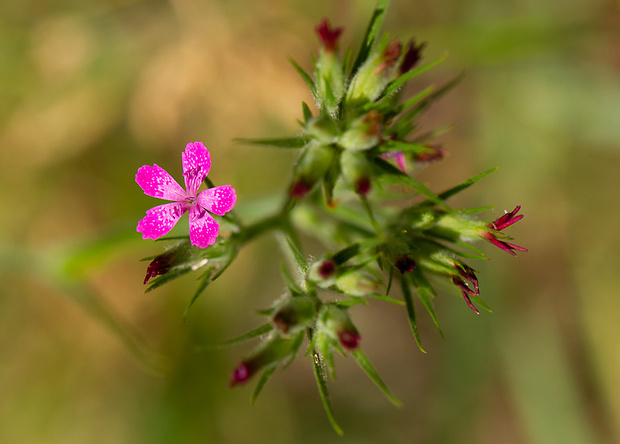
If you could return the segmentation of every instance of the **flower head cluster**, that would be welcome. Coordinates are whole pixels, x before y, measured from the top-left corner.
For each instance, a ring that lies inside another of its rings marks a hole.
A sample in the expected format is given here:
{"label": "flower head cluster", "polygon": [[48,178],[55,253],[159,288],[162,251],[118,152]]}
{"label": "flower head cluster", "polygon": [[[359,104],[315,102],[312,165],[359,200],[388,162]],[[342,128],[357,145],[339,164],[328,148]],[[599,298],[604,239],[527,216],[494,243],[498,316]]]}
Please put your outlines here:
{"label": "flower head cluster", "polygon": [[[189,143],[182,156],[185,190],[157,165],[140,167],[135,179],[147,195],[172,201],[149,210],[136,229],[146,238],[155,239],[168,233],[186,211],[189,215],[189,239],[156,257],[148,267],[145,283],[153,276],[152,289],[177,272],[203,268],[198,294],[228,267],[244,244],[270,230],[279,231],[283,254],[291,263],[282,270],[287,291],[269,309],[258,312],[268,319],[262,326],[230,342],[259,338],[259,345],[233,369],[230,386],[241,385],[262,371],[256,394],[278,365],[288,365],[306,341],[323,403],[337,431],[327,394],[326,372],[334,376],[334,353],[350,354],[391,401],[398,404],[363,353],[361,335],[349,314],[349,309],[372,298],[403,306],[416,342],[422,350],[414,308],[420,303],[443,335],[434,307],[435,279],[454,285],[453,291],[461,293],[469,309],[479,314],[479,307],[487,308],[480,298],[482,288],[475,270],[464,261],[474,258],[485,259],[484,254],[470,244],[483,239],[513,255],[527,249],[510,243],[502,231],[522,219],[519,206],[489,224],[473,216],[481,209],[454,209],[447,201],[494,170],[489,170],[438,194],[413,177],[417,169],[444,158],[446,151],[432,140],[433,131],[421,131],[419,116],[437,99],[457,83],[457,79],[440,88],[429,87],[409,98],[403,96],[406,82],[438,62],[420,65],[424,43],[402,44],[399,39],[377,38],[383,13],[377,9],[355,61],[340,56],[338,42],[344,28],[335,28],[325,19],[315,28],[321,45],[311,75],[294,63],[315,99],[315,112],[304,102],[300,136],[276,139],[251,139],[246,142],[300,150],[281,209],[248,226],[235,221],[231,235],[216,241],[220,227],[210,213],[222,216],[234,207],[237,193],[229,184],[197,192],[210,170],[210,154],[201,142]],[[302,233],[324,244],[326,251],[316,259],[303,254]]]}

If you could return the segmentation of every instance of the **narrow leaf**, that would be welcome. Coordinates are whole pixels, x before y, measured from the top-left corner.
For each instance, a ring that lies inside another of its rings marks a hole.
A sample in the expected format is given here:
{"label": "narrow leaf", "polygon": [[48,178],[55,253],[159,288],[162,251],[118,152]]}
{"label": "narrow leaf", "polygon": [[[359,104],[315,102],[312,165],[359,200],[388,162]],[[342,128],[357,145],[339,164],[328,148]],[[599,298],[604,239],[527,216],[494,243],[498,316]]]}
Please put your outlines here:
{"label": "narrow leaf", "polygon": [[304,102],[302,102],[302,110],[305,124],[306,123],[313,117],[313,116],[311,111],[308,105]]}
{"label": "narrow leaf", "polygon": [[332,258],[337,265],[341,265],[358,254],[360,250],[360,247],[358,243],[356,243],[339,251],[332,256]]}
{"label": "narrow leaf", "polygon": [[229,340],[222,343],[210,345],[200,346],[196,348],[196,352],[217,350],[225,348],[243,343],[260,336],[268,333],[274,329],[271,323],[267,323],[242,335]]}
{"label": "narrow leaf", "polygon": [[495,167],[487,170],[465,181],[458,185],[447,190],[443,192],[438,195],[439,198],[444,201],[453,196],[466,189],[488,175],[496,171],[499,167]]}
{"label": "narrow leaf", "polygon": [[286,243],[288,246],[298,267],[304,272],[306,272],[308,268],[308,264],[307,262],[298,248],[291,238],[287,237],[286,239]]}
{"label": "narrow leaf", "polygon": [[301,148],[307,144],[308,139],[303,137],[286,137],[282,138],[238,138],[234,139],[235,142],[253,145],[261,145],[274,147],[279,148],[287,148],[296,149]]}
{"label": "narrow leaf", "polygon": [[294,280],[291,275],[285,263],[281,263],[281,267],[284,281],[288,289],[292,296],[298,296],[303,294],[301,289]]}
{"label": "narrow leaf", "polygon": [[419,297],[437,328],[441,336],[445,339],[444,333],[441,328],[433,308],[431,299],[437,296],[434,289],[424,275],[418,268],[414,268],[409,275]]}
{"label": "narrow leaf", "polygon": [[414,337],[419,348],[423,353],[426,353],[422,346],[419,336],[418,331],[415,314],[415,310],[413,300],[408,281],[404,278],[401,278],[401,287],[407,310],[407,314],[409,319],[410,326],[412,330]]}
{"label": "narrow leaf", "polygon": [[316,349],[315,349],[312,355],[313,369],[319,392],[325,412],[333,428],[337,434],[341,436],[344,434],[343,431],[336,421],[329,398],[329,394],[323,361],[322,357]]}
{"label": "narrow leaf", "polygon": [[404,173],[388,162],[380,158],[376,158],[373,163],[379,171],[381,178],[393,183],[408,186],[434,203],[448,210],[449,208],[442,199],[429,190],[425,185]]}
{"label": "narrow leaf", "polygon": [[276,370],[278,362],[274,364],[266,367],[263,371],[252,395],[251,399],[251,403],[254,404],[258,398],[263,388],[266,383]]}
{"label": "narrow leaf", "polygon": [[309,74],[291,58],[289,58],[289,61],[302,78],[310,90],[311,94],[315,97],[316,97],[316,87],[314,83],[314,82]]}
{"label": "narrow leaf", "polygon": [[188,304],[184,312],[183,317],[184,322],[191,307],[197,299],[207,287],[211,282],[213,277],[214,271],[212,268],[202,275],[201,281],[192,298]]}
{"label": "narrow leaf", "polygon": [[367,375],[373,382],[384,394],[389,400],[392,404],[398,407],[402,405],[401,401],[399,400],[391,393],[386,385],[379,375],[375,368],[372,365],[367,357],[360,348],[358,348],[351,352],[351,354],[358,364],[364,371]]}
{"label": "narrow leaf", "polygon": [[370,295],[370,297],[387,302],[389,302],[401,306],[406,304],[402,301],[388,296],[375,293]]}
{"label": "narrow leaf", "polygon": [[186,267],[180,267],[174,268],[169,271],[165,274],[158,277],[155,280],[151,281],[149,285],[145,291],[147,293],[165,284],[194,270],[193,267],[188,266]]}
{"label": "narrow leaf", "polygon": [[362,45],[354,63],[351,73],[353,75],[367,59],[377,38],[384,19],[387,8],[389,4],[389,0],[378,0],[378,2],[368,26]]}
{"label": "narrow leaf", "polygon": [[422,65],[403,74],[388,84],[387,88],[384,92],[384,95],[387,96],[391,94],[412,78],[433,67],[441,62],[446,58],[443,55],[442,57],[432,62]]}

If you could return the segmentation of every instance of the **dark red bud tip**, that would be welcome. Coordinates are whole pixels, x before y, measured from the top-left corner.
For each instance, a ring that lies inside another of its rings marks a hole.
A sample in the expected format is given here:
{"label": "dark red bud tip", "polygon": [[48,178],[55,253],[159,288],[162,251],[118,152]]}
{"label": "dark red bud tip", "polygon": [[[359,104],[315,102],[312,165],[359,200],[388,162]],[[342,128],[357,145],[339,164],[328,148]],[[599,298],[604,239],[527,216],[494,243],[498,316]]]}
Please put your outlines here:
{"label": "dark red bud tip", "polygon": [[177,259],[175,254],[171,253],[165,253],[152,260],[147,269],[146,276],[144,280],[144,284],[146,284],[150,278],[167,273],[172,267],[175,260]]}
{"label": "dark red bud tip", "polygon": [[432,162],[436,161],[441,160],[447,155],[447,151],[438,146],[429,146],[427,147],[433,149],[433,152],[427,152],[419,153],[415,156],[415,160],[419,162]]}
{"label": "dark red bud tip", "polygon": [[251,369],[246,362],[242,362],[233,370],[231,381],[230,379],[229,386],[232,387],[245,383],[252,375]]}
{"label": "dark red bud tip", "polygon": [[337,46],[339,37],[342,32],[344,28],[340,27],[336,28],[332,28],[328,20],[327,19],[323,19],[320,24],[315,27],[315,31],[316,31],[320,39],[325,50],[329,52],[334,52]]}
{"label": "dark red bud tip", "polygon": [[396,62],[400,56],[402,50],[402,46],[399,40],[397,39],[389,43],[382,55],[384,60],[379,64],[375,70],[375,74],[379,74],[388,69],[394,66]]}
{"label": "dark red bud tip", "polygon": [[362,177],[358,179],[357,180],[355,184],[355,192],[360,195],[362,196],[366,196],[370,191],[371,187],[371,182],[369,178],[367,177]]}
{"label": "dark red bud tip", "polygon": [[349,350],[353,350],[358,348],[361,338],[358,332],[354,331],[341,331],[338,335],[340,344],[344,347]]}
{"label": "dark red bud tip", "polygon": [[298,180],[292,185],[289,191],[290,196],[294,198],[301,198],[307,194],[311,190],[312,186],[304,181],[302,180]]}
{"label": "dark red bud tip", "polygon": [[410,272],[415,268],[416,264],[413,259],[406,255],[400,255],[396,257],[394,265],[402,275],[403,274]]}
{"label": "dark red bud tip", "polygon": [[400,67],[400,73],[403,74],[409,71],[415,67],[418,63],[421,58],[421,54],[423,49],[426,45],[425,41],[417,46],[413,40],[409,44]]}
{"label": "dark red bud tip", "polygon": [[321,278],[326,280],[328,279],[335,273],[336,269],[335,264],[333,260],[326,260],[319,266],[318,270],[318,274],[319,274]]}

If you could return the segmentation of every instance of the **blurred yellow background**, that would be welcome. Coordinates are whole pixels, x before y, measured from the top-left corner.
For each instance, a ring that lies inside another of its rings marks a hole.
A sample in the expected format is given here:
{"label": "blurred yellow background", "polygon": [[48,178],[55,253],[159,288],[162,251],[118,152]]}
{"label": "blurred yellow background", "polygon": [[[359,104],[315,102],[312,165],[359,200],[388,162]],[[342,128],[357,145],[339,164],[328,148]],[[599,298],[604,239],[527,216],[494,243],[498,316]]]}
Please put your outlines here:
{"label": "blurred yellow background", "polygon": [[424,121],[428,129],[451,123],[455,129],[439,138],[451,155],[419,176],[437,192],[496,165],[501,169],[465,193],[454,205],[497,205],[487,221],[521,204],[526,218],[510,230],[517,244],[530,249],[516,259],[496,249],[484,249],[493,260],[478,265],[482,297],[495,311],[474,316],[452,288],[443,288],[435,304],[447,339],[442,341],[429,319],[419,321],[427,355],[416,349],[404,310],[379,302],[350,311],[362,335],[362,347],[404,407],[394,409],[350,359],[337,359],[338,380],[331,385],[333,406],[346,435],[338,439],[324,415],[308,359],[299,359],[285,372],[276,372],[254,407],[249,402],[252,386],[228,389],[229,373],[250,346],[197,354],[194,347],[234,337],[262,322],[252,310],[264,308],[283,291],[273,239],[264,238],[249,246],[191,310],[185,325],[181,315],[197,284],[191,275],[145,295],[143,257],[161,252],[161,244],[141,240],[134,225],[156,201],[144,195],[133,179],[139,165],[157,163],[180,179],[180,153],[188,141],[201,140],[212,150],[213,167],[209,177],[217,184],[234,184],[241,205],[287,186],[294,153],[235,145],[232,138],[295,135],[301,100],[311,101],[304,84],[286,60],[290,55],[308,70],[319,44],[312,28],[325,16],[346,29],[341,46],[358,45],[375,2],[371,0],[201,0],[4,1],[0,4],[0,379],[0,442],[5,443],[508,443],[620,443],[620,279],[618,253],[620,249],[620,4],[612,0],[468,0],[393,0],[383,28],[393,36],[427,42],[426,61],[447,53],[448,60],[410,84],[411,92],[466,71],[466,80],[431,109]]}

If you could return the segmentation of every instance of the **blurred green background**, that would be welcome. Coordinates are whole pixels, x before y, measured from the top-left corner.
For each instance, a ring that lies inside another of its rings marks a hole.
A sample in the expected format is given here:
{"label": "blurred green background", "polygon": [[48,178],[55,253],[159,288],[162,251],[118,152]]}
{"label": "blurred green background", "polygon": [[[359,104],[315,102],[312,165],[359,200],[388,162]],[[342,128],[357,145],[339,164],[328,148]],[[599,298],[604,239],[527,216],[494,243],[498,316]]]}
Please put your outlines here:
{"label": "blurred green background", "polygon": [[450,123],[455,129],[438,139],[451,154],[443,162],[431,165],[419,176],[437,192],[495,165],[501,169],[454,201],[454,205],[496,205],[487,221],[521,204],[526,218],[510,230],[517,243],[531,250],[515,259],[497,249],[485,248],[492,260],[478,265],[482,297],[495,311],[474,316],[452,288],[444,288],[435,303],[447,340],[442,340],[428,319],[421,319],[421,336],[429,353],[418,352],[403,309],[379,302],[351,310],[362,335],[364,349],[404,407],[394,409],[350,359],[337,359],[338,381],[331,385],[333,406],[346,435],[338,439],[324,415],[308,359],[298,359],[287,372],[277,372],[254,407],[249,402],[252,386],[228,390],[229,373],[250,346],[197,354],[195,346],[226,340],[260,324],[253,310],[267,307],[283,291],[273,239],[264,238],[251,245],[193,307],[185,324],[181,315],[197,284],[191,275],[145,295],[142,282],[146,265],[138,259],[161,251],[161,245],[141,239],[134,226],[155,201],[143,194],[133,179],[139,165],[157,163],[180,179],[180,153],[188,141],[201,140],[210,148],[214,164],[210,177],[216,184],[233,183],[241,203],[282,190],[288,183],[292,153],[234,145],[232,138],[295,134],[301,100],[311,101],[305,86],[286,60],[291,56],[308,69],[319,44],[312,28],[323,16],[346,29],[342,47],[358,44],[374,5],[374,0],[217,0],[3,1],[0,5],[0,274],[0,443],[311,443],[620,443],[620,274],[618,270],[620,198],[620,3],[613,0],[393,0],[383,27],[393,36],[428,41],[426,60],[448,53],[448,60],[410,84],[411,92],[466,71],[466,81],[430,110],[424,121],[428,129]]}

